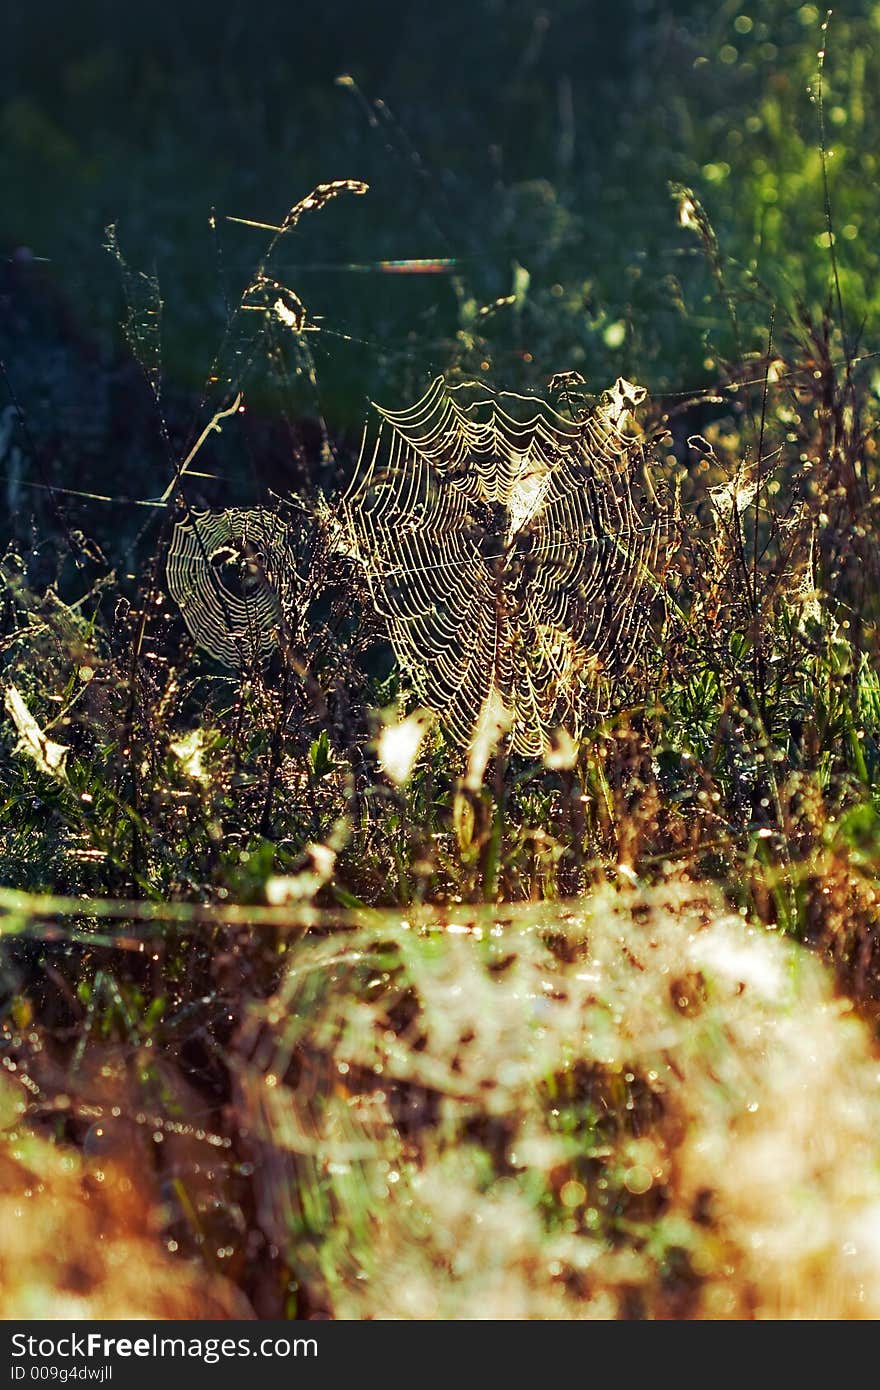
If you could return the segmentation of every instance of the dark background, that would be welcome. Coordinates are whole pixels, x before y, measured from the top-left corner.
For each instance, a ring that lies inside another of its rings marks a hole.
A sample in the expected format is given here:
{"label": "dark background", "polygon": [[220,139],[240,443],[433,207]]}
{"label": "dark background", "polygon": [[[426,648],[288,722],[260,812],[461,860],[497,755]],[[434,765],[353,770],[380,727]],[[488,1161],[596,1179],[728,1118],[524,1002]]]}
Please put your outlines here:
{"label": "dark background", "polygon": [[[218,404],[240,385],[265,426],[325,416],[333,438],[355,438],[369,397],[399,405],[416,398],[437,371],[480,372],[496,386],[540,391],[555,371],[579,370],[598,393],[620,372],[643,382],[655,396],[707,384],[726,362],[762,347],[771,300],[823,302],[829,285],[815,92],[821,14],[813,5],[690,3],[482,0],[467,4],[209,4],[201,0],[126,8],[103,0],[49,1],[7,13],[0,59],[0,353],[30,431],[25,454],[54,483],[134,496],[152,495],[172,456],[204,419],[206,378],[222,345]],[[825,75],[831,187],[842,230],[838,237],[844,290],[869,338],[875,316],[876,99],[865,68],[879,34],[877,5],[858,0],[835,18]],[[275,222],[318,182],[347,177],[370,183],[366,198],[341,197],[284,240],[270,268],[309,309],[317,393],[296,353],[283,369],[254,335],[260,315],[244,316],[224,346],[223,333],[269,234],[226,220],[230,216]],[[157,276],[162,298],[162,404],[171,443],[161,441],[154,407],[119,327],[124,312],[120,268],[104,248],[104,227],[113,222],[128,266]],[[717,279],[694,230],[680,227],[672,181],[694,187],[715,224],[726,273],[736,284],[740,337],[736,342]],[[374,265],[384,259],[433,257],[454,261],[444,273],[392,275]],[[246,492],[254,480],[230,444],[225,466]],[[258,453],[309,453],[309,440],[292,445],[288,433]],[[270,470],[270,482],[295,481],[312,466],[302,460],[292,474]],[[480,314],[518,285],[517,303]]]}

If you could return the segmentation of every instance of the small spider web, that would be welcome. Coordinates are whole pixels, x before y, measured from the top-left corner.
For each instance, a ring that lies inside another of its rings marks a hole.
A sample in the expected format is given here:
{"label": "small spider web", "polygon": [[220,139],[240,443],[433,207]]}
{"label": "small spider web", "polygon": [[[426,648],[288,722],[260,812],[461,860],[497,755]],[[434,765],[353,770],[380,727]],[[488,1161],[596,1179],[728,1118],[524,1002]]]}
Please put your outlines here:
{"label": "small spider web", "polygon": [[192,511],[175,524],[166,564],[167,585],[194,640],[224,666],[241,669],[263,664],[277,645],[299,585],[293,535],[290,525],[275,512],[259,509],[230,509],[222,512]]}
{"label": "small spider web", "polygon": [[483,386],[450,388],[439,377],[412,408],[396,413],[377,406],[366,430],[355,475],[340,505],[351,546],[362,564],[375,606],[385,620],[392,646],[420,701],[437,714],[452,740],[468,746],[482,717],[504,711],[514,752],[540,756],[554,727],[578,729],[585,711],[607,708],[611,681],[628,673],[637,657],[658,583],[655,573],[667,522],[648,474],[649,462],[632,425],[630,410],[644,400],[645,391],[620,379],[592,412],[579,419],[565,418],[541,400],[506,394],[487,398]]}

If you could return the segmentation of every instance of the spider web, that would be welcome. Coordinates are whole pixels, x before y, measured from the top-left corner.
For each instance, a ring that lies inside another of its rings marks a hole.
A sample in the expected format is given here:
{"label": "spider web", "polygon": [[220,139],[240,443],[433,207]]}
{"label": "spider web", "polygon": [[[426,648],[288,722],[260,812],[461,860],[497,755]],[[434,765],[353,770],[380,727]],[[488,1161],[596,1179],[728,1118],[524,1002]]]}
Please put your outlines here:
{"label": "spider web", "polygon": [[666,529],[664,512],[651,483],[644,449],[630,428],[630,410],[644,400],[645,390],[620,379],[592,412],[580,419],[566,419],[541,400],[510,395],[469,397],[474,384],[451,389],[438,377],[417,404],[399,413],[377,407],[366,429],[356,473],[340,504],[348,535],[364,569],[375,606],[385,620],[395,654],[423,704],[439,716],[448,734],[459,744],[469,745],[481,720],[503,716],[514,752],[540,756],[554,727],[578,728],[585,708],[600,709],[607,703],[609,679],[627,673],[637,655],[655,592],[657,559]]}
{"label": "spider web", "polygon": [[[415,406],[397,413],[378,407],[365,430],[355,476],[336,506],[324,504],[310,520],[328,550],[354,560],[365,576],[373,606],[384,621],[396,658],[420,702],[439,717],[450,739],[467,747],[484,725],[509,729],[513,751],[540,757],[559,726],[578,734],[585,715],[607,709],[612,692],[637,664],[653,599],[659,590],[658,559],[668,530],[667,517],[650,480],[650,461],[632,424],[631,413],[646,393],[621,378],[585,416],[567,419],[542,400],[505,393],[493,397],[472,383],[450,389],[439,377]],[[283,515],[258,507],[212,512],[189,511],[175,524],[166,564],[167,585],[195,641],[225,666],[241,669],[263,664],[290,626],[299,626],[306,580],[297,569],[302,537]]]}
{"label": "spider web", "polygon": [[277,645],[289,611],[300,586],[293,529],[279,514],[261,508],[228,510],[220,512],[191,511],[175,524],[166,562],[166,577],[169,590],[194,640],[223,665],[243,669],[264,663]]}

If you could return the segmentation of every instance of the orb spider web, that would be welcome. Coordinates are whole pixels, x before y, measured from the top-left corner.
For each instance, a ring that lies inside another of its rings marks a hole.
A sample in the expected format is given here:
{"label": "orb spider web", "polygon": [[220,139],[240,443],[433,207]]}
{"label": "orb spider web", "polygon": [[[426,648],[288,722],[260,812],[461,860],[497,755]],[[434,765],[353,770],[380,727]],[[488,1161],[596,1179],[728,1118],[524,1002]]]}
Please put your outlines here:
{"label": "orb spider web", "polygon": [[300,587],[293,529],[279,514],[262,508],[224,510],[216,513],[192,510],[175,523],[166,561],[166,582],[194,641],[227,667],[246,669],[264,664],[278,643],[294,597]]}
{"label": "orb spider web", "polygon": [[607,708],[611,682],[632,671],[658,587],[657,564],[667,520],[651,481],[647,455],[631,425],[631,411],[647,393],[622,379],[582,418],[566,418],[541,399],[501,393],[495,397],[473,383],[451,388],[438,377],[413,407],[396,413],[376,405],[366,429],[355,474],[340,504],[344,524],[399,663],[420,702],[436,714],[452,740],[467,747],[486,711],[503,712],[513,752],[539,757],[557,726],[578,733],[585,711]]}

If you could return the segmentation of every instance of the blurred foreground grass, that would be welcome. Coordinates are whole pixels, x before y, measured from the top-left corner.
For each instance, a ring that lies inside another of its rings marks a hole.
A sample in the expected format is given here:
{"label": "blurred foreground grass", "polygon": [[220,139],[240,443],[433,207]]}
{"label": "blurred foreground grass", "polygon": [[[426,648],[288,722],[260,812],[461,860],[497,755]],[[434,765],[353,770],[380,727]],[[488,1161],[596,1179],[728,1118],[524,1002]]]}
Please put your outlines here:
{"label": "blurred foreground grass", "polygon": [[[876,1316],[880,1306],[880,1167],[877,1154],[877,1062],[865,1027],[833,992],[822,966],[797,946],[727,913],[714,890],[672,880],[651,890],[606,887],[581,903],[371,914],[366,926],[354,915],[315,929],[313,913],[288,910],[286,935],[295,934],[275,993],[249,1003],[223,1054],[233,1080],[228,1102],[209,1105],[181,1077],[141,1018],[122,1044],[106,1021],[71,1065],[59,1066],[58,1043],[23,1018],[5,1029],[3,1184],[9,1217],[3,1305],[24,1315],[143,1316],[146,1276],[162,1259],[139,1233],[153,1228],[173,1251],[200,1252],[202,1274],[180,1264],[152,1316],[234,1316],[239,1304],[203,1272],[214,1267],[246,1287],[259,1313],[357,1318],[847,1318]],[[23,1133],[25,1110],[41,1130],[78,1138],[84,1158]],[[244,934],[239,951],[254,956],[263,925]]]}

